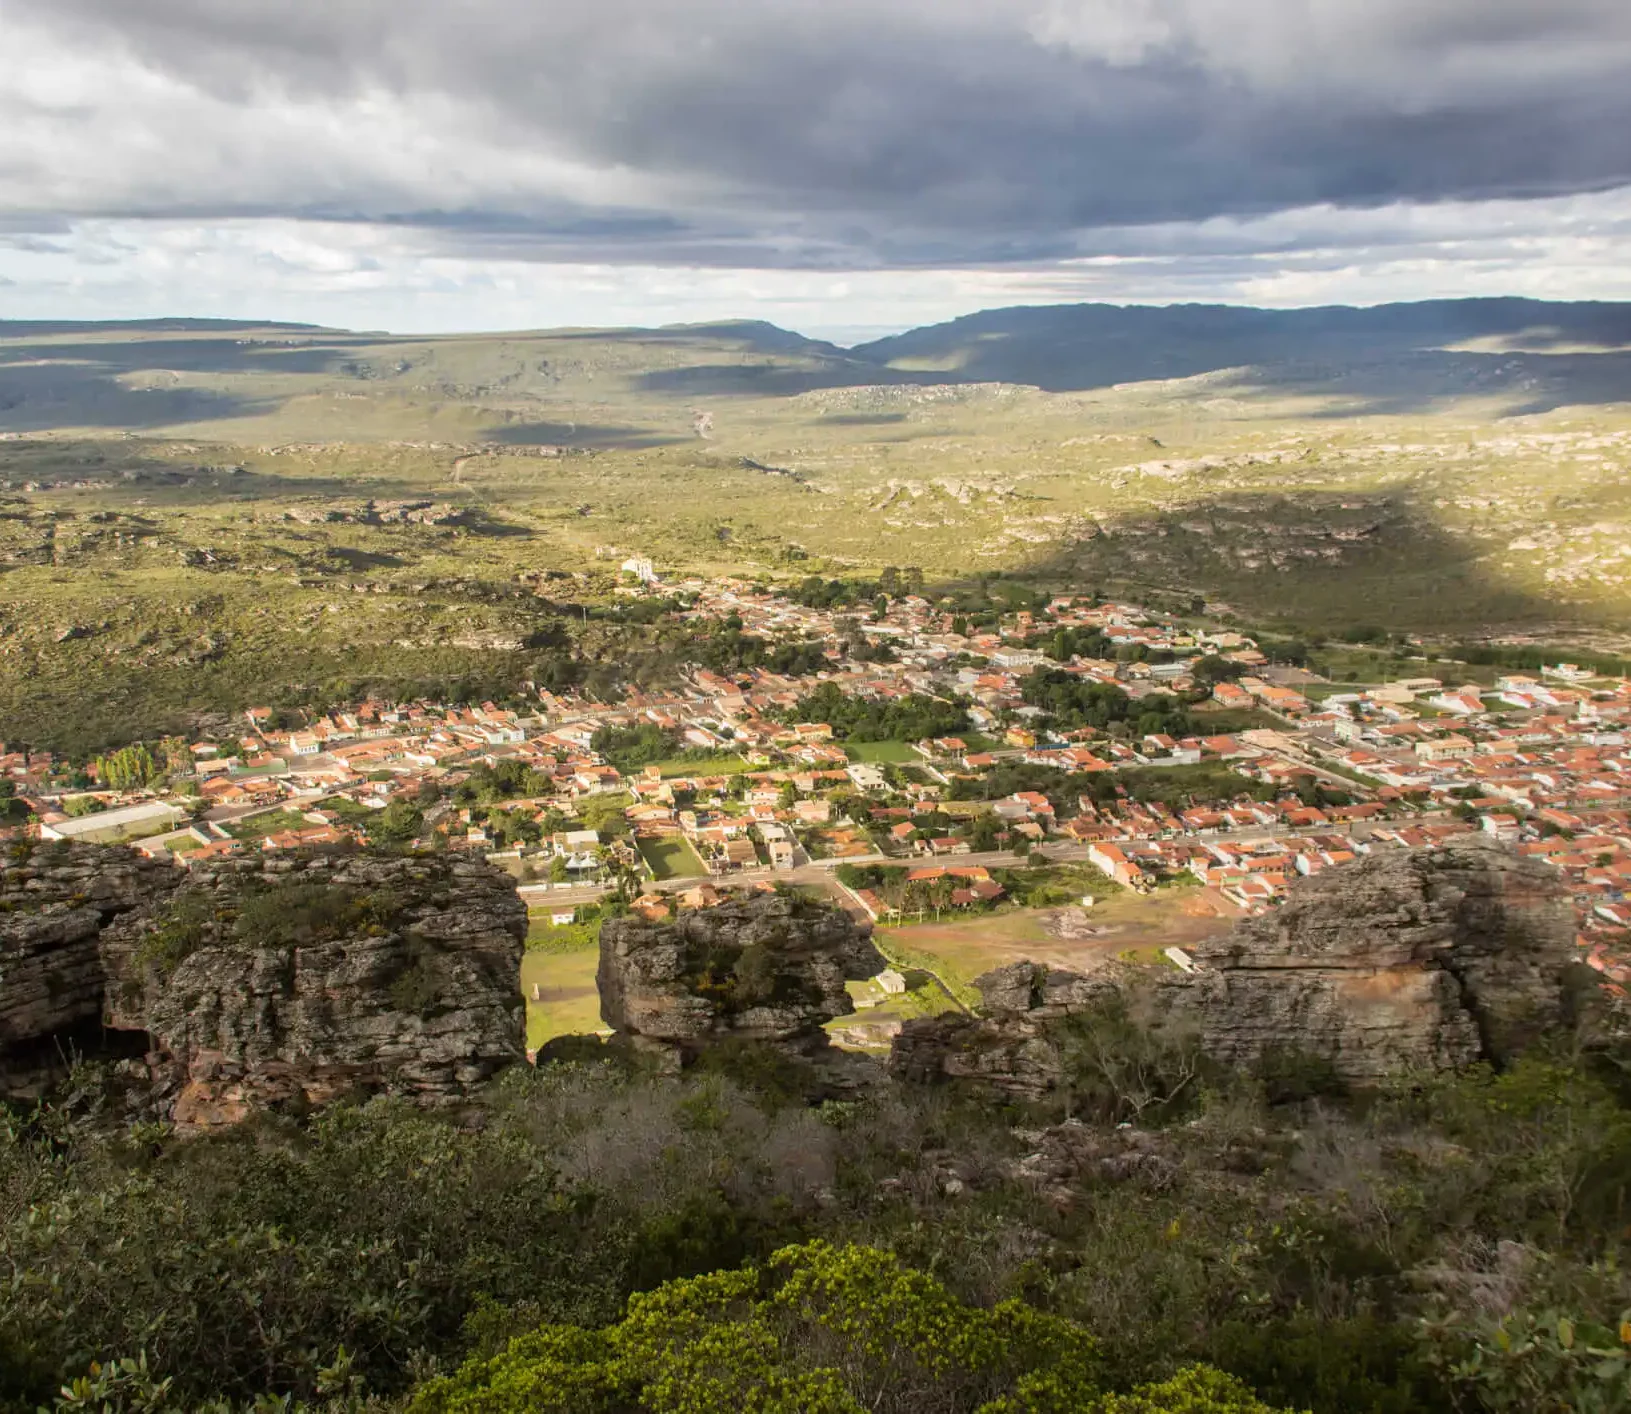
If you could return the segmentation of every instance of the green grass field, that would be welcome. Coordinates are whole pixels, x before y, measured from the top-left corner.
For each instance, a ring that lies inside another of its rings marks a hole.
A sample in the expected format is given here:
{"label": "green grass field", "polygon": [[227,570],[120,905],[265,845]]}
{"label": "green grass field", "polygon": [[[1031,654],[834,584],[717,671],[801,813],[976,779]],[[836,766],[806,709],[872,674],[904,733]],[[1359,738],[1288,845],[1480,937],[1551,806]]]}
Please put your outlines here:
{"label": "green grass field", "polygon": [[901,963],[925,968],[940,976],[963,1001],[975,1000],[971,984],[979,974],[1015,961],[1029,960],[1074,970],[1086,970],[1127,952],[1149,958],[1166,946],[1190,943],[1225,929],[1239,912],[1211,891],[1194,888],[1162,890],[1147,896],[1118,891],[1107,897],[1100,896],[1091,910],[1065,909],[1072,926],[1062,928],[1054,919],[1054,909],[1016,909],[968,918],[946,915],[939,921],[912,922],[878,929],[875,936],[883,952]]}
{"label": "green grass field", "polygon": [[226,824],[224,828],[235,838],[247,842],[257,842],[272,834],[287,830],[309,828],[311,824],[302,813],[293,810],[279,809],[245,817],[237,821]]}
{"label": "green grass field", "polygon": [[702,760],[671,759],[656,763],[663,778],[723,776],[742,774],[756,769],[746,760],[738,754],[723,754]]}
{"label": "green grass field", "polygon": [[639,842],[640,852],[650,865],[657,880],[664,880],[685,877],[701,877],[707,874],[706,866],[689,843],[678,835],[658,839],[646,839]]}
{"label": "green grass field", "polygon": [[[527,1006],[527,1046],[534,1049],[553,1036],[588,1033],[602,1029],[596,974],[599,952],[593,940],[580,946],[558,950],[549,947],[531,948],[523,957],[520,972],[520,986]],[[540,999],[532,999],[535,985]]]}
{"label": "green grass field", "polygon": [[892,741],[875,742],[849,742],[844,745],[846,753],[852,761],[880,764],[894,764],[921,763],[924,759],[909,743]]}

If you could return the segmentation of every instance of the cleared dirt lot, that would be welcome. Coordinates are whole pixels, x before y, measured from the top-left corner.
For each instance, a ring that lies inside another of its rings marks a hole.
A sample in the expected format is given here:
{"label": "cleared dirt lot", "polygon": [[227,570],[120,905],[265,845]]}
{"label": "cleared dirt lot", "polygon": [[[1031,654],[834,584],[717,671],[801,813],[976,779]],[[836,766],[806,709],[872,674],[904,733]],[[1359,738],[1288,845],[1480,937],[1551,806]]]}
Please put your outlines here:
{"label": "cleared dirt lot", "polygon": [[948,981],[966,985],[984,971],[1017,960],[1030,960],[1082,972],[1130,951],[1151,959],[1167,946],[1192,944],[1226,930],[1241,913],[1214,889],[1174,888],[1143,896],[1128,892],[1100,901],[1090,911],[1075,907],[1007,912],[961,920],[914,924],[881,930],[881,937],[909,954],[941,963]]}

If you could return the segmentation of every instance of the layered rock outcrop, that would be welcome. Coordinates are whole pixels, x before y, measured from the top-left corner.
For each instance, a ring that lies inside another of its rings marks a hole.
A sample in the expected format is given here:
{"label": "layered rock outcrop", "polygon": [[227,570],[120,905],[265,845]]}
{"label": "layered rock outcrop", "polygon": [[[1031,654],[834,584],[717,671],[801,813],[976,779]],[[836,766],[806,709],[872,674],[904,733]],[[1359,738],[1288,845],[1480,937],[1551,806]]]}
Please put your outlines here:
{"label": "layered rock outcrop", "polygon": [[155,904],[176,889],[180,875],[172,866],[129,851],[67,841],[50,843],[21,842],[0,848],[0,1094],[36,1091],[57,1059],[53,1039],[101,1016],[105,976],[99,950],[100,933],[114,918]]}
{"label": "layered rock outcrop", "polygon": [[607,921],[601,928],[598,976],[602,1017],[624,1044],[673,1070],[689,1063],[709,1047],[728,1040],[759,1041],[806,1056],[827,1049],[826,1022],[854,1011],[845,982],[873,977],[887,965],[862,927],[841,911],[793,895],[763,894],[680,915],[670,922],[654,923],[632,916]]}
{"label": "layered rock outcrop", "polygon": [[118,919],[101,937],[109,1025],[144,1030],[154,1039],[156,1076],[176,1089],[172,1117],[184,1128],[236,1122],[257,1106],[321,1103],[347,1092],[400,1094],[429,1105],[458,1101],[523,1053],[523,1010],[517,980],[527,916],[509,876],[481,861],[353,855],[224,861],[190,875],[164,906]]}
{"label": "layered rock outcrop", "polygon": [[1367,1082],[1407,1068],[1450,1069],[1481,1059],[1506,1060],[1567,1019],[1566,975],[1574,959],[1575,920],[1565,881],[1551,865],[1490,842],[1472,840],[1434,849],[1382,851],[1301,883],[1276,912],[1243,921],[1230,934],[1194,952],[1198,970],[1161,988],[1172,1016],[1197,1028],[1208,1053],[1225,1062],[1248,1062],[1277,1047],[1322,1057],[1350,1081]]}
{"label": "layered rock outcrop", "polygon": [[970,1081],[1017,1100],[1038,1100],[1062,1080],[1065,1062],[1057,1036],[1058,1021],[1089,1010],[1121,995],[1113,974],[1089,977],[1022,960],[975,978],[982,1002],[979,1016],[951,1013],[906,1021],[893,1042],[888,1068],[899,1078],[916,1084],[948,1080]]}
{"label": "layered rock outcrop", "polygon": [[[349,854],[219,860],[184,873],[119,847],[40,846],[0,873],[0,1035],[18,1054],[49,1044],[64,1028],[89,1019],[145,1040],[146,1070],[165,1111],[183,1128],[234,1122],[256,1107],[321,1102],[344,1092],[395,1092],[429,1104],[457,1101],[523,1052],[523,1006],[516,980],[526,932],[526,912],[508,875],[478,860]],[[19,1064],[13,1080],[38,1081]]]}
{"label": "layered rock outcrop", "polygon": [[979,978],[983,1015],[908,1021],[894,1044],[890,1068],[905,1079],[971,1079],[1015,1098],[1038,1098],[1064,1077],[1058,1021],[1114,999],[1135,1006],[1142,1022],[1194,1035],[1204,1053],[1222,1063],[1248,1065],[1275,1051],[1319,1058],[1348,1083],[1368,1083],[1407,1069],[1447,1069],[1484,1059],[1504,1061],[1568,1019],[1567,976],[1574,961],[1572,908],[1564,881],[1549,864],[1479,839],[1434,849],[1382,851],[1298,884],[1280,910],[1244,921],[1218,940],[1194,949],[1195,972],[1115,966],[1086,978],[1021,962]]}

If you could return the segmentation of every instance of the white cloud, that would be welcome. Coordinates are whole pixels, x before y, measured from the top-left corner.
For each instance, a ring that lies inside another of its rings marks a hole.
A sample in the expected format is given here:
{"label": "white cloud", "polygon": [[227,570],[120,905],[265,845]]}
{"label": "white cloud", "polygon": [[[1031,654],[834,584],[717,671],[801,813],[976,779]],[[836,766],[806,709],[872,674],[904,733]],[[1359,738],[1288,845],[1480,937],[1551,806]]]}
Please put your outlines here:
{"label": "white cloud", "polygon": [[1023,267],[826,271],[491,258],[418,228],[271,218],[217,222],[83,221],[53,238],[0,238],[0,280],[10,280],[4,312],[18,318],[202,316],[287,319],[407,332],[703,321],[751,314],[818,336],[870,336],[997,305],[1101,300],[1121,303],[1211,301],[1280,305],[1359,303],[1458,295],[1526,294],[1544,298],[1631,298],[1631,188],[1546,202],[1483,203],[1352,213],[1324,209],[1103,234],[1104,253]]}

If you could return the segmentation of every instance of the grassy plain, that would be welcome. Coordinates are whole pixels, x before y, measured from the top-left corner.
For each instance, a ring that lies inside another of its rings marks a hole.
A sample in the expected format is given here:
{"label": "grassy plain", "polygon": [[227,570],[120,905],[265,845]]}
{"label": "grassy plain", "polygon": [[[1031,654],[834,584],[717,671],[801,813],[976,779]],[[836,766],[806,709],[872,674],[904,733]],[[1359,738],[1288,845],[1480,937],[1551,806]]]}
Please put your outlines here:
{"label": "grassy plain", "polygon": [[707,868],[692,846],[681,836],[639,840],[639,850],[650,866],[657,880],[706,876]]}
{"label": "grassy plain", "polygon": [[[520,985],[527,1007],[527,1046],[534,1049],[553,1036],[593,1032],[601,1029],[596,972],[598,961],[598,924],[551,927],[534,919],[529,929],[528,945],[521,964]],[[534,987],[540,998],[534,1001]]]}
{"label": "grassy plain", "polygon": [[585,608],[608,602],[617,563],[638,550],[664,569],[786,578],[919,565],[941,586],[1000,571],[1053,587],[1230,605],[1245,623],[1316,636],[1370,624],[1445,636],[1500,635],[1619,645],[1631,619],[1631,425],[1618,361],[1467,352],[1303,369],[1241,367],[1057,389],[964,380],[980,360],[937,372],[858,360],[760,328],[395,339],[317,331],[8,334],[0,328],[0,739],[86,750],[123,738],[227,719],[245,706],[340,698],[368,686],[482,696],[521,682],[573,647],[604,663],[607,682],[633,673],[626,636]]}
{"label": "grassy plain", "polygon": [[1241,912],[1213,890],[1186,887],[1160,890],[1147,896],[1125,891],[1098,900],[1089,911],[1068,905],[1044,909],[1013,909],[970,918],[950,918],[879,928],[877,935],[884,950],[906,962],[931,969],[960,993],[981,973],[1024,959],[1082,972],[1127,953],[1151,961],[1165,946],[1190,944],[1224,930]]}
{"label": "grassy plain", "polygon": [[666,779],[688,777],[728,776],[746,773],[756,769],[745,758],[736,754],[722,754],[702,760],[673,759],[656,763],[662,777]]}
{"label": "grassy plain", "polygon": [[845,750],[851,761],[881,764],[922,764],[923,758],[909,743],[893,741],[857,742],[846,743]]}

